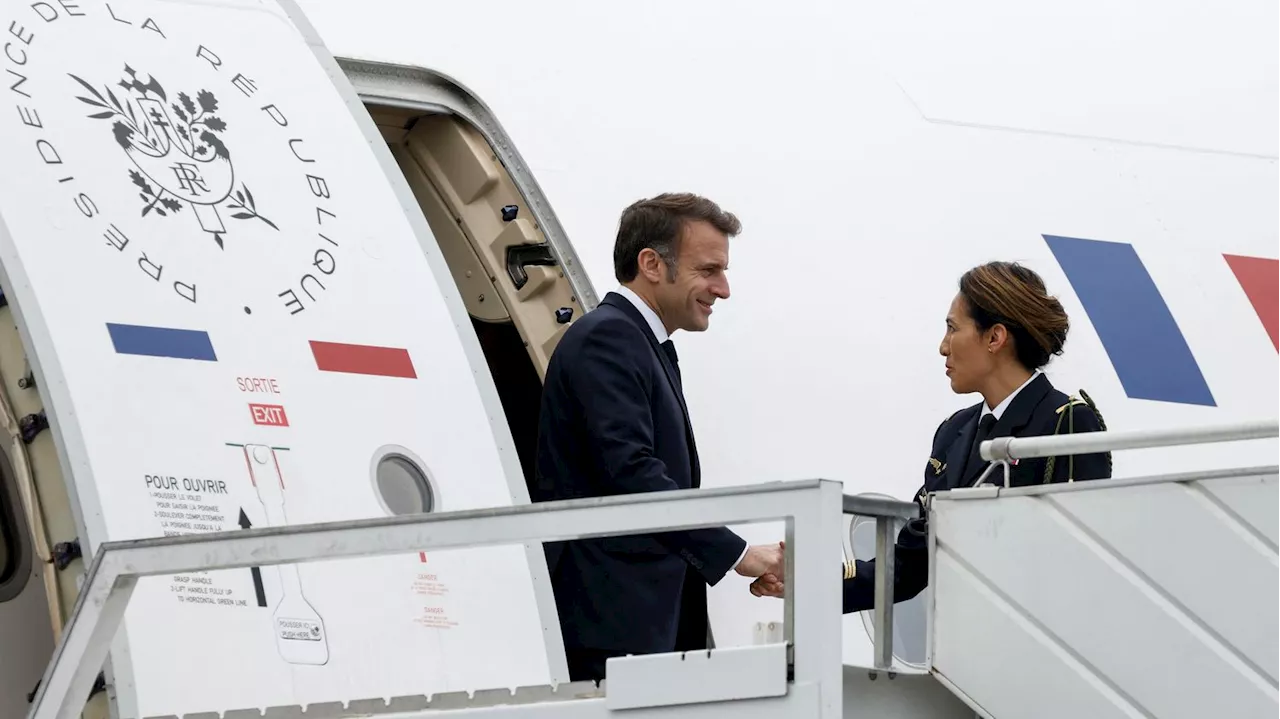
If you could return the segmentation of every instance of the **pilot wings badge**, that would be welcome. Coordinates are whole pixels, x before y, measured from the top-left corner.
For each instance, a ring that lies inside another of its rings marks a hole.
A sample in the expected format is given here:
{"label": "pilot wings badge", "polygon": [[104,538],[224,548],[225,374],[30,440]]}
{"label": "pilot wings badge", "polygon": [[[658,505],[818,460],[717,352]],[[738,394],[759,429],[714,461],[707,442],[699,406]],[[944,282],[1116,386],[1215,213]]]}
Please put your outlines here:
{"label": "pilot wings badge", "polygon": [[188,203],[203,230],[211,234],[219,247],[224,248],[223,235],[228,233],[218,208],[231,211],[230,217],[239,220],[257,219],[279,232],[275,224],[257,212],[254,197],[243,181],[235,191],[235,175],[229,151],[219,133],[224,132],[228,124],[215,114],[220,107],[217,99],[209,90],[199,90],[194,99],[185,92],[178,92],[175,102],[170,102],[165,88],[152,76],[143,82],[135,70],[127,65],[118,86],[124,90],[119,98],[107,85],[103,94],[79,76],[69,75],[89,93],[76,98],[99,111],[87,116],[92,119],[113,120],[112,129],[116,141],[137,168],[129,171],[130,179],[140,190],[143,218],[152,212],[162,217],[177,213]]}

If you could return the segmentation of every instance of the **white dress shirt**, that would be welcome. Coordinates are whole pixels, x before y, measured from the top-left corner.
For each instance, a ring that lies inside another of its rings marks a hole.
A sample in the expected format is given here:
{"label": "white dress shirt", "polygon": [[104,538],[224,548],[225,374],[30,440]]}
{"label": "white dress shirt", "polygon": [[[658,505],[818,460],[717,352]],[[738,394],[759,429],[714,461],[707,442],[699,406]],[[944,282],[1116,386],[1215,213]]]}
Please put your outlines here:
{"label": "white dress shirt", "polygon": [[993,409],[989,408],[984,401],[980,419],[988,414],[993,414],[998,421],[1016,396],[1021,391],[1037,377],[1043,373],[1038,369],[1032,373],[1030,378],[1012,392],[1000,403]]}
{"label": "white dress shirt", "polygon": [[[615,292],[625,298],[636,307],[650,328],[660,345],[669,339],[669,334],[655,311],[637,294],[629,288],[622,286],[615,288]],[[749,543],[743,550],[737,561],[733,564],[733,569],[737,568],[745,557],[749,547]]]}
{"label": "white dress shirt", "polygon": [[632,303],[645,319],[659,344],[669,339],[669,334],[654,310],[637,294],[629,288],[620,285],[615,291]]}

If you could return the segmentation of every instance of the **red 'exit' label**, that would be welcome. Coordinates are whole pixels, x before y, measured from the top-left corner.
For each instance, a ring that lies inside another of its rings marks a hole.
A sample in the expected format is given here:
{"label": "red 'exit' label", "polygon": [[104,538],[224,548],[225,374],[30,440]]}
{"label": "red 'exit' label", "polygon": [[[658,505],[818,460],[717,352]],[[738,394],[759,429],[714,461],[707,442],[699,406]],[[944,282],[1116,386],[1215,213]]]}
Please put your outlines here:
{"label": "red 'exit' label", "polygon": [[289,426],[284,407],[279,405],[253,404],[249,404],[253,420],[256,425],[277,426],[285,427]]}

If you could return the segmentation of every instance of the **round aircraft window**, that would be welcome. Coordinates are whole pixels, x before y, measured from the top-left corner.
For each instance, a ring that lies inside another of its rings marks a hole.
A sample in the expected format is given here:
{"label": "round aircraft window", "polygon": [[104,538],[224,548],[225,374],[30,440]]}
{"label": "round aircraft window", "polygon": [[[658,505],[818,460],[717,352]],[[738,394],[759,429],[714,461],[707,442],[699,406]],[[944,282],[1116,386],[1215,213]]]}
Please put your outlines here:
{"label": "round aircraft window", "polygon": [[437,497],[433,483],[419,460],[404,448],[388,446],[375,453],[373,472],[375,494],[386,512],[393,515],[403,515],[429,513],[437,507]]}

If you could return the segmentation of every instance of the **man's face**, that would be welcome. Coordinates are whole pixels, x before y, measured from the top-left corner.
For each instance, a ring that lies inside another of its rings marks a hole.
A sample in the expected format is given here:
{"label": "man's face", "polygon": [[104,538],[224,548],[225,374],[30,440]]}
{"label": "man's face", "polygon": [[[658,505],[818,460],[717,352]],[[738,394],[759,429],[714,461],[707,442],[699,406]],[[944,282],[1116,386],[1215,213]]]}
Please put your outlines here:
{"label": "man's face", "polygon": [[726,299],[731,295],[726,273],[728,266],[728,238],[707,221],[694,221],[686,223],[681,241],[673,280],[668,280],[665,271],[656,289],[657,302],[664,323],[670,331],[681,329],[692,332],[705,331],[708,327],[713,304],[718,299]]}

